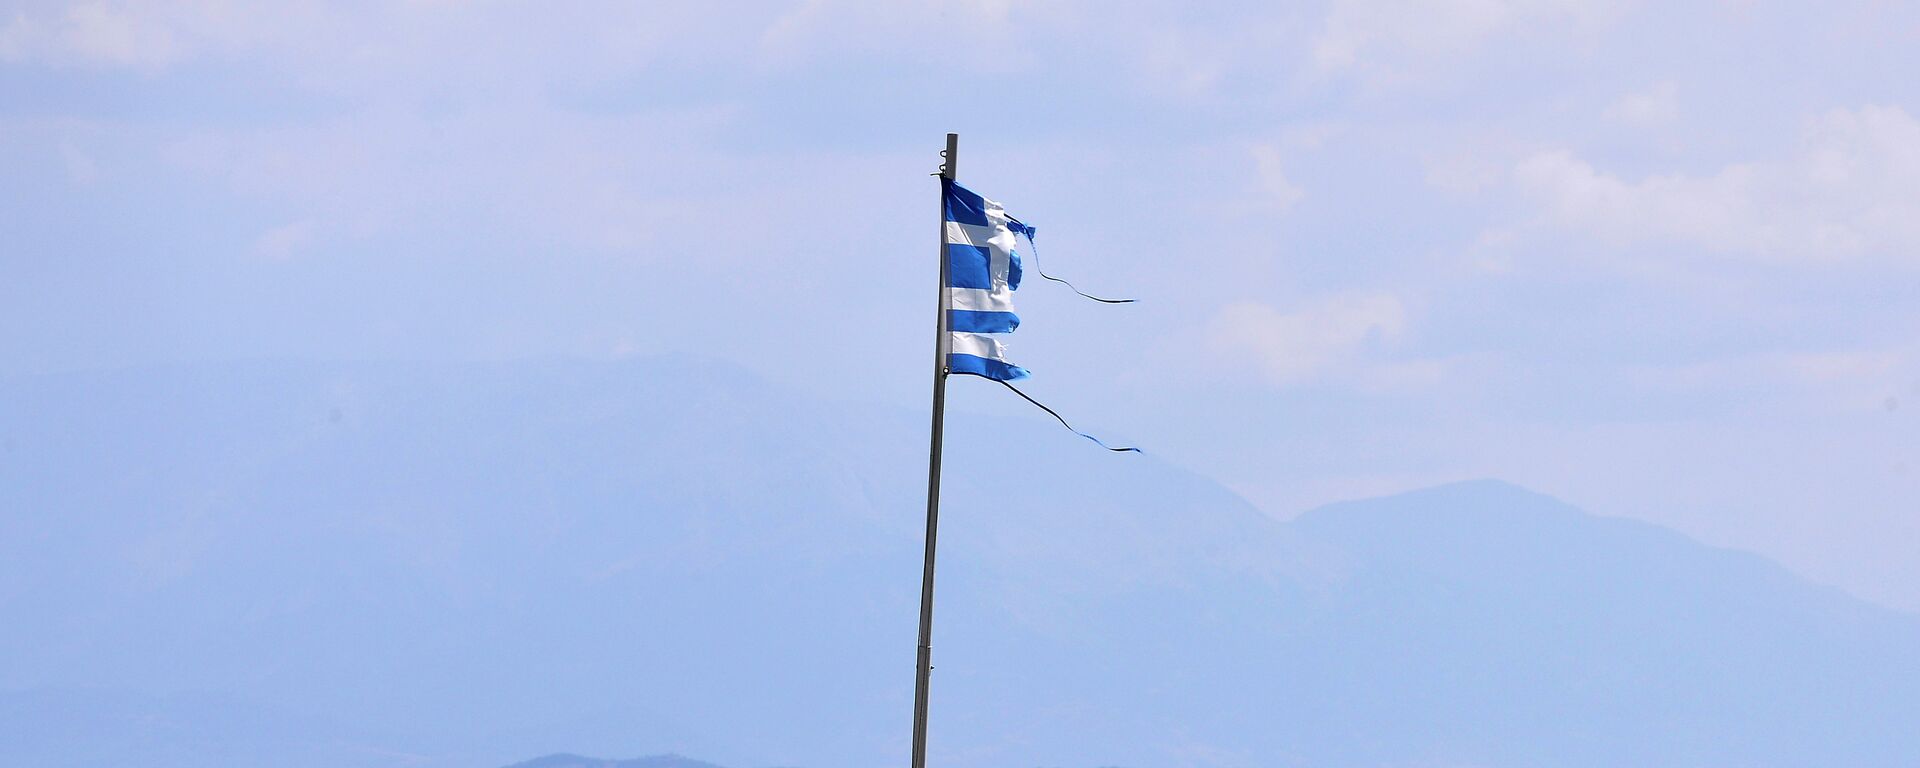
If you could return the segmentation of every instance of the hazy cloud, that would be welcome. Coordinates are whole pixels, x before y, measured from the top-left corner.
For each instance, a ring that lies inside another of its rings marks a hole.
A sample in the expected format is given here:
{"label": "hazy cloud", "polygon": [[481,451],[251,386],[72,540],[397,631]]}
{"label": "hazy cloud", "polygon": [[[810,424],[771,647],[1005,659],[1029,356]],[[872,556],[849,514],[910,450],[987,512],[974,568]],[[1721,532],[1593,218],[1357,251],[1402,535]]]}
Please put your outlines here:
{"label": "hazy cloud", "polygon": [[1519,192],[1537,206],[1544,225],[1617,244],[1664,240],[1720,251],[1792,259],[1871,255],[1920,267],[1914,251],[1920,247],[1920,174],[1920,123],[1898,106],[1869,106],[1854,110],[1836,110],[1812,121],[1793,155],[1779,160],[1735,163],[1707,175],[1661,174],[1633,180],[1602,170],[1567,150],[1544,151],[1525,158],[1512,172]]}
{"label": "hazy cloud", "polygon": [[1816,411],[1855,411],[1871,408],[1900,393],[1903,382],[1920,372],[1920,348],[1908,344],[1887,347],[1774,352],[1665,366],[1636,367],[1628,369],[1627,378],[1634,385],[1649,391],[1700,394],[1762,391],[1775,393],[1793,392]]}
{"label": "hazy cloud", "polygon": [[70,181],[77,186],[85,186],[94,183],[99,177],[98,165],[93,157],[71,140],[62,140],[59,144],[59,151]]}
{"label": "hazy cloud", "polygon": [[1423,75],[1425,67],[1471,54],[1500,37],[1523,31],[1581,30],[1597,26],[1623,11],[1624,5],[1593,0],[1415,0],[1411,2],[1390,2],[1383,0],[1335,0],[1311,45],[1312,67],[1323,73],[1355,72],[1375,79],[1392,80]]}
{"label": "hazy cloud", "polygon": [[878,52],[910,56],[941,47],[938,40],[969,39],[968,54],[948,59],[962,67],[1006,70],[1030,59],[1028,50],[1017,44],[1015,33],[1021,28],[1009,22],[1017,5],[1024,11],[1040,11],[1035,3],[1020,4],[1010,0],[939,0],[917,3],[869,3],[844,0],[806,0],[789,9],[774,8],[759,41],[762,51],[781,62]]}
{"label": "hazy cloud", "polygon": [[1291,207],[1303,197],[1304,191],[1287,177],[1282,166],[1281,154],[1277,148],[1262,145],[1251,148],[1258,182],[1265,208],[1275,211],[1283,211]]}
{"label": "hazy cloud", "polygon": [[314,227],[311,221],[304,220],[273,228],[265,232],[255,242],[254,253],[260,257],[272,260],[285,260],[294,257],[311,244],[314,238]]}
{"label": "hazy cloud", "polygon": [[1679,117],[1678,85],[1671,81],[1663,81],[1643,90],[1625,94],[1608,106],[1603,114],[1606,119],[1634,127],[1651,128],[1673,124]]}
{"label": "hazy cloud", "polygon": [[1262,303],[1242,302],[1225,306],[1215,315],[1210,332],[1211,342],[1223,353],[1248,358],[1274,384],[1288,384],[1310,379],[1352,362],[1368,345],[1398,336],[1406,325],[1406,312],[1400,300],[1391,294],[1352,294],[1322,299],[1291,311],[1283,311]]}
{"label": "hazy cloud", "polygon": [[210,52],[239,50],[285,38],[299,29],[314,31],[310,23],[319,9],[307,2],[280,2],[259,5],[208,0],[171,0],[160,2],[113,2],[99,1],[44,6],[33,11],[19,10],[0,30],[0,58],[11,61],[29,61],[48,65],[155,70]]}

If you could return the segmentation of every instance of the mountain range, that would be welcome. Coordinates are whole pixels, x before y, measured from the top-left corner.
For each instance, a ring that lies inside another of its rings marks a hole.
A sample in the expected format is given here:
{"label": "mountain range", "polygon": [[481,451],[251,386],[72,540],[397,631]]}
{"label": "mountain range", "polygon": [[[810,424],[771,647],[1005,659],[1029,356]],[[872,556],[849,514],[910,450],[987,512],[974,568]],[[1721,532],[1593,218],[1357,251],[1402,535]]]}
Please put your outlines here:
{"label": "mountain range", "polygon": [[[0,379],[0,765],[152,767],[251,766],[495,768],[532,755],[563,752],[522,767],[700,765],[590,761],[579,754],[691,754],[736,768],[897,766],[907,754],[922,524],[925,413],[813,398],[712,360],[653,358],[614,362],[205,364]],[[1531,491],[1488,479],[1327,506],[1282,523],[1204,477],[1148,456],[1110,456],[1039,420],[949,419],[930,759],[939,766],[1914,766],[1920,759],[1920,620],[1808,582],[1756,555],[1709,547],[1653,525],[1591,514]]]}

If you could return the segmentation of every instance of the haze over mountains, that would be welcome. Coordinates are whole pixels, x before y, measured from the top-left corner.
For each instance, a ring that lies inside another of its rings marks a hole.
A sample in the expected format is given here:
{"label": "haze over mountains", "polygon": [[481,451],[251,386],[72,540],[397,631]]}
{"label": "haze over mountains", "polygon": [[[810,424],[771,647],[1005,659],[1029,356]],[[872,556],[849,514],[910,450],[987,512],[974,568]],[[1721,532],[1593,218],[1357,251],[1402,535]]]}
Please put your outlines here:
{"label": "haze over mountains", "polygon": [[[0,383],[0,766],[502,766],[539,754],[688,754],[733,768],[894,766],[905,760],[919,567],[925,414],[815,401],[716,362],[650,358],[616,363],[211,365],[33,377]],[[1920,621],[1805,582],[1756,556],[1710,548],[1646,524],[1589,515],[1527,490],[1485,480],[1325,508],[1276,523],[1213,482],[1147,457],[1109,456],[1040,421],[951,419],[936,638],[932,761],[941,766],[1910,766],[1920,759]]]}

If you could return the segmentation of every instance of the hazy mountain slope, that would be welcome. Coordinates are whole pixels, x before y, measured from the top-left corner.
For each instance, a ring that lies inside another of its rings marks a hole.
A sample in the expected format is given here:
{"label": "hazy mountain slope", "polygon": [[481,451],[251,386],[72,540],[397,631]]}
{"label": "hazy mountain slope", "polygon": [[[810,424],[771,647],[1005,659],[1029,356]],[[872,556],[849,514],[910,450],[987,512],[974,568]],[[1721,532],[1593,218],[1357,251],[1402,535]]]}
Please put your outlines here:
{"label": "hazy mountain slope", "polygon": [[[106,689],[143,715],[187,724],[139,737],[83,712],[0,741],[0,764],[201,766],[217,740],[190,735],[202,720],[236,725],[315,765],[500,766],[536,753],[697,754],[730,766],[881,766],[906,755],[924,468],[924,415],[799,398],[722,364],[672,360],[494,365],[221,365],[0,381],[0,687],[31,700]],[[1508,486],[1484,482],[1324,509],[1288,525],[1267,519],[1218,486],[1147,457],[1106,455],[1040,421],[951,420],[936,651],[933,754],[941,765],[1817,765],[1820,754],[1860,766],[1911,764],[1920,740],[1901,725],[1920,705],[1920,632],[1915,621],[1803,583],[1758,558],[1706,548],[1653,527],[1593,517]],[[258,724],[172,703],[199,697],[242,703]]]}
{"label": "hazy mountain slope", "polygon": [[1645,765],[1895,765],[1912,762],[1920,750],[1907,713],[1920,711],[1920,654],[1914,620],[1808,584],[1753,554],[1707,548],[1669,531],[1631,521],[1593,517],[1551,499],[1497,483],[1482,482],[1322,508],[1295,522],[1294,530],[1343,554],[1318,604],[1327,610],[1297,625],[1275,651],[1298,660],[1304,686],[1332,694],[1324,706],[1298,709],[1299,720],[1330,730],[1361,722],[1372,730],[1349,741],[1327,740],[1320,760],[1394,762],[1425,754],[1464,764]]}
{"label": "hazy mountain slope", "polygon": [[[924,416],[804,403],[722,365],[674,359],[617,364],[437,367],[219,366],[47,378],[6,384],[4,422],[11,447],[7,496],[0,610],[33,630],[0,632],[0,685],[24,688],[87,686],[151,691],[210,690],[352,715],[413,737],[393,749],[501,762],[558,748],[626,754],[672,748],[737,764],[880,764],[901,750],[910,688],[924,469]],[[942,666],[954,694],[966,683],[948,652],[968,627],[999,642],[1017,640],[1005,610],[1044,611],[1064,593],[1025,586],[1101,576],[1091,594],[1108,595],[1200,565],[1179,543],[1243,548],[1250,563],[1257,537],[1213,535],[1236,526],[1273,527],[1221,489],[1153,462],[1097,458],[1043,425],[1014,425],[1015,452],[986,447],[976,426],[957,423],[950,453],[947,588],[955,632],[942,634]],[[1107,560],[1108,538],[1135,540],[1160,566]],[[1012,590],[1028,595],[1014,604],[987,596]],[[967,712],[946,693],[950,715]]]}
{"label": "hazy mountain slope", "polygon": [[0,765],[26,767],[117,768],[124,766],[270,766],[290,768],[326,768],[330,766],[405,764],[412,756],[394,752],[390,746],[405,739],[327,713],[241,700],[217,693],[142,695],[125,691],[86,689],[44,689],[25,691],[0,691]]}

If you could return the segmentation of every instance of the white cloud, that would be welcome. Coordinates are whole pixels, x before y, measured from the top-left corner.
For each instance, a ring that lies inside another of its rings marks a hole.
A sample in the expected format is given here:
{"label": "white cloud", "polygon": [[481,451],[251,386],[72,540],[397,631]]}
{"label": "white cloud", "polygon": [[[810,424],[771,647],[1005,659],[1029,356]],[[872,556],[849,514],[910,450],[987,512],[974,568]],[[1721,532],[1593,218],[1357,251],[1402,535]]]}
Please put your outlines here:
{"label": "white cloud", "polygon": [[1642,91],[1625,94],[1608,106],[1602,115],[1605,119],[1637,128],[1653,128],[1673,124],[1679,117],[1678,85],[1671,81],[1662,81]]}
{"label": "white cloud", "polygon": [[1176,28],[1161,28],[1142,40],[1135,64],[1140,69],[1145,83],[1150,91],[1191,96],[1204,94],[1215,88],[1231,67],[1233,52],[1216,37],[1197,40],[1195,35]]}
{"label": "white cloud", "polygon": [[43,33],[38,28],[37,23],[23,12],[16,12],[13,18],[0,25],[0,61],[14,62],[28,59]]}
{"label": "white cloud", "polygon": [[1890,398],[1897,399],[1920,375],[1920,347],[1909,344],[1867,348],[1853,348],[1818,351],[1782,351],[1661,366],[1629,367],[1623,372],[1628,383],[1647,392],[1694,394],[1751,392],[1790,393],[1781,403],[1796,403],[1821,411],[1859,411],[1879,408]]}
{"label": "white cloud", "polygon": [[540,92],[547,86],[628,74],[672,49],[703,57],[710,51],[751,46],[750,32],[774,12],[762,3],[715,13],[707,6],[685,3],[645,3],[591,8],[518,3],[412,2],[345,7],[320,0],[276,0],[268,4],[226,0],[89,0],[77,3],[47,2],[0,17],[0,60],[52,66],[153,72],[193,61],[245,62],[246,68],[290,76],[289,84],[337,91],[361,98],[427,93],[441,98],[465,88],[492,94],[505,90]]}
{"label": "white cloud", "polygon": [[1272,383],[1285,384],[1309,380],[1352,363],[1367,346],[1398,336],[1405,327],[1406,313],[1401,301],[1391,294],[1351,294],[1327,298],[1287,313],[1261,303],[1243,302],[1226,306],[1215,315],[1208,337],[1219,352],[1251,360]]}
{"label": "white cloud", "polygon": [[1379,79],[1392,80],[1418,75],[1434,62],[1463,57],[1474,53],[1499,37],[1530,29],[1585,29],[1607,21],[1620,11],[1623,4],[1588,0],[1335,0],[1310,48],[1313,68],[1322,73],[1358,72]]}
{"label": "white cloud", "polygon": [[992,65],[1015,57],[1020,51],[1010,36],[1014,0],[937,0],[919,3],[876,3],[841,0],[807,0],[791,10],[777,15],[761,34],[761,49],[782,61],[880,49],[902,51],[926,50],[933,41],[963,39],[972,41],[966,63]]}
{"label": "white cloud", "polygon": [[1305,191],[1286,177],[1280,153],[1274,146],[1254,146],[1251,151],[1255,162],[1255,170],[1264,208],[1274,211],[1283,211],[1291,207],[1303,197]]}
{"label": "white cloud", "polygon": [[62,140],[59,145],[59,151],[69,179],[75,186],[89,186],[99,178],[98,166],[94,159],[71,140]]}
{"label": "white cloud", "polygon": [[312,220],[302,220],[268,230],[255,241],[254,253],[263,258],[275,261],[284,261],[292,258],[309,247],[314,239],[314,226]]}
{"label": "white cloud", "polygon": [[579,114],[532,103],[505,103],[442,118],[400,112],[356,113],[308,125],[249,126],[193,132],[165,148],[166,160],[181,170],[225,180],[239,196],[289,206],[303,223],[259,238],[256,253],[281,259],[310,244],[312,231],[350,238],[417,228],[420,222],[464,215],[497,227],[519,227],[579,246],[620,250],[635,248],[670,227],[686,202],[661,195],[652,187],[659,179],[736,174],[749,163],[691,149],[690,138],[725,122],[726,112],[695,111],[634,117]]}
{"label": "white cloud", "polygon": [[1542,152],[1523,159],[1513,171],[1513,183],[1539,210],[1540,225],[1574,231],[1617,245],[1649,241],[1668,241],[1712,250],[1789,259],[1818,259],[1870,255],[1920,264],[1920,184],[1920,122],[1896,106],[1871,106],[1856,110],[1836,110],[1812,122],[1796,152],[1781,161],[1731,164],[1710,175],[1663,174],[1632,181],[1607,173],[1567,151]]}
{"label": "white cloud", "polygon": [[71,9],[67,15],[63,42],[70,51],[84,59],[116,64],[143,65],[168,63],[179,54],[179,46],[172,28],[149,17],[144,17],[125,7],[116,8],[102,3],[89,3]]}
{"label": "white cloud", "polygon": [[34,16],[20,10],[0,31],[0,58],[12,61],[33,61],[47,64],[157,69],[180,61],[207,49],[256,42],[269,34],[291,30],[290,22],[299,18],[298,4],[249,5],[202,0],[138,3],[97,1],[72,4]]}

